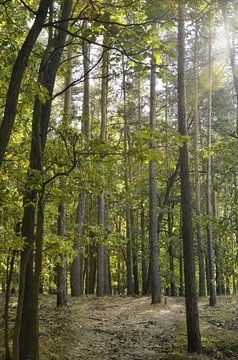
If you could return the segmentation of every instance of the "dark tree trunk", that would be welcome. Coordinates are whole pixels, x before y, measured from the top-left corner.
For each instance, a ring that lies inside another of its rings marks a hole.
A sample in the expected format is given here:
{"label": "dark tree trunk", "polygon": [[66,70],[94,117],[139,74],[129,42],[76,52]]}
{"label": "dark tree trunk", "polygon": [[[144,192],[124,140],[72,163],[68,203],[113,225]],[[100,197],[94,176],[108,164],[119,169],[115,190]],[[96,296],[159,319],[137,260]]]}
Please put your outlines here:
{"label": "dark tree trunk", "polygon": [[[202,350],[199,326],[199,319],[197,301],[196,287],[195,268],[193,243],[192,220],[192,211],[190,189],[188,153],[188,145],[186,140],[179,149],[180,159],[181,196],[182,229],[184,260],[185,288],[186,317],[187,329],[188,351],[192,353],[194,352],[201,353]],[[185,28],[184,19],[185,15],[184,10],[183,1],[179,0],[178,15],[179,15],[178,28],[178,128],[179,132],[182,136],[187,135],[186,115],[185,96]]]}
{"label": "dark tree trunk", "polygon": [[21,83],[31,53],[39,34],[43,27],[47,14],[51,1],[49,0],[41,0],[39,6],[34,22],[19,52],[14,65],[12,71],[7,94],[7,98],[3,118],[0,129],[0,168],[2,163],[4,156],[9,140],[14,123],[17,111],[17,106]]}
{"label": "dark tree trunk", "polygon": [[[210,153],[207,160],[207,214],[208,218],[207,233],[207,251],[209,271],[209,302],[211,306],[216,306],[216,289],[215,284],[214,261],[214,255],[212,227],[212,167],[212,158]],[[211,127],[212,105],[212,49],[211,30],[209,33],[209,71],[208,80],[209,84],[208,99],[208,107],[207,140],[207,146],[210,147],[211,145]]]}
{"label": "dark tree trunk", "polygon": [[195,157],[195,196],[196,218],[196,228],[197,244],[197,248],[199,264],[199,296],[201,297],[206,295],[205,288],[205,275],[204,256],[202,236],[201,223],[201,207],[200,200],[201,196],[200,191],[200,184],[199,165],[200,161],[199,150],[199,139],[200,135],[199,126],[199,111],[198,107],[199,87],[198,70],[197,66],[198,48],[197,41],[198,43],[198,24],[196,20],[195,36],[194,57],[194,78],[195,82],[194,87],[195,85],[194,104],[194,124],[195,128],[194,133]]}
{"label": "dark tree trunk", "polygon": [[[156,168],[156,164],[155,160],[151,160],[149,164],[149,226],[150,248],[151,275],[151,284],[152,300],[152,304],[157,304],[161,302],[161,288],[159,268],[158,255],[158,230],[157,197],[157,185]],[[152,55],[151,68],[150,97],[150,127],[152,131],[156,131],[156,66],[153,53]],[[156,145],[154,140],[150,144],[150,148],[154,149]]]}
{"label": "dark tree trunk", "polygon": [[141,204],[141,255],[142,273],[142,295],[146,295],[146,290],[147,272],[147,254],[145,240],[145,216],[143,204]]}
{"label": "dark tree trunk", "polygon": [[135,214],[133,210],[131,209],[130,213],[131,229],[131,234],[132,252],[132,263],[134,282],[134,293],[135,295],[139,295],[139,284],[138,265],[137,246],[136,237],[135,230],[136,232],[135,219]]}
{"label": "dark tree trunk", "polygon": [[173,235],[173,230],[172,232],[173,226],[173,219],[172,208],[168,213],[168,227],[169,245],[169,251],[170,269],[170,294],[172,297],[176,296],[175,275],[174,256],[174,252]]}

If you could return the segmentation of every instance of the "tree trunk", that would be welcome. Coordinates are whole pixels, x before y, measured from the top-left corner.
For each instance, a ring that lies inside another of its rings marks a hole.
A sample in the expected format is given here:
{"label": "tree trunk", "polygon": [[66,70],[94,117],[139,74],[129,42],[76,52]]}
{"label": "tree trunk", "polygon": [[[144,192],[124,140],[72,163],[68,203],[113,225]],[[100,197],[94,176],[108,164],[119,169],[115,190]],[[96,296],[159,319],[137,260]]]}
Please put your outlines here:
{"label": "tree trunk", "polygon": [[[194,352],[201,353],[202,350],[199,326],[199,319],[197,301],[196,287],[195,268],[193,243],[192,220],[192,211],[190,189],[188,153],[188,146],[187,141],[183,141],[183,145],[179,148],[180,160],[181,195],[182,228],[184,260],[185,288],[186,319],[187,327],[188,352]],[[183,136],[187,135],[186,115],[185,94],[185,37],[184,10],[183,1],[179,0],[178,15],[179,15],[178,28],[178,127],[179,133]]]}
{"label": "tree trunk", "polygon": [[[151,284],[152,300],[152,304],[157,304],[161,302],[161,288],[159,268],[158,255],[158,230],[157,197],[157,188],[156,165],[156,160],[150,160],[149,165],[149,226],[150,248],[151,275]],[[156,66],[154,56],[152,53],[151,70],[150,95],[150,129],[155,132],[156,129]],[[152,150],[156,147],[155,141],[151,141],[150,147]]]}
{"label": "tree trunk", "polygon": [[145,240],[145,218],[144,207],[142,203],[141,205],[141,255],[142,273],[142,295],[146,295],[146,290],[147,272],[147,260],[146,262],[147,256]]}
{"label": "tree trunk", "polygon": [[[108,75],[109,59],[109,55],[108,51],[103,50],[102,74],[101,93],[101,119],[100,140],[102,144],[105,144],[107,140],[107,108],[108,86]],[[108,286],[109,282],[108,275],[108,259],[106,245],[100,239],[97,245],[97,296],[104,296],[109,291]],[[103,236],[104,238],[105,226],[105,194],[103,188],[99,197],[98,216],[98,223],[101,227]],[[106,38],[104,38],[104,45],[106,42]]]}
{"label": "tree trunk", "polygon": [[[210,153],[207,160],[207,214],[208,218],[207,233],[207,240],[209,275],[209,302],[211,306],[216,306],[216,289],[215,284],[214,261],[214,253],[212,233],[212,188],[211,190],[212,182],[212,158]],[[209,66],[208,85],[209,89],[208,90],[208,107],[207,140],[207,144],[209,150],[211,146],[211,126],[212,104],[212,49],[211,30],[209,33]]]}
{"label": "tree trunk", "polygon": [[176,296],[175,276],[174,253],[173,234],[173,214],[171,213],[172,209],[168,211],[168,227],[169,245],[169,250],[170,268],[170,293],[172,297]]}
{"label": "tree trunk", "polygon": [[200,191],[200,184],[199,165],[200,161],[199,150],[199,139],[200,135],[199,126],[199,111],[198,107],[199,87],[198,70],[197,66],[198,48],[198,23],[196,20],[195,31],[194,59],[194,79],[195,83],[194,85],[195,89],[194,100],[194,124],[195,128],[194,133],[195,157],[195,197],[196,219],[196,228],[197,244],[197,248],[199,264],[199,296],[201,297],[206,295],[205,290],[205,277],[204,256],[202,236],[201,223],[201,207],[200,200],[201,196]]}
{"label": "tree trunk", "polygon": [[23,76],[31,53],[39,34],[43,27],[48,11],[51,1],[49,0],[41,0],[39,6],[34,22],[19,52],[13,67],[8,89],[7,94],[7,98],[3,118],[0,129],[0,168],[2,163],[9,140],[14,123],[17,111],[17,106],[20,89]]}
{"label": "tree trunk", "polygon": [[[75,296],[77,297],[83,294],[83,266],[82,243],[81,239],[82,235],[85,212],[86,197],[85,182],[81,182],[81,190],[79,194],[78,206],[76,212],[76,223],[77,227],[75,240],[74,244],[74,248],[77,254],[76,258],[73,261],[71,269],[71,296]],[[82,47],[83,57],[84,76],[83,91],[83,102],[82,125],[82,134],[85,138],[85,147],[87,148],[90,137],[90,121],[89,98],[89,76],[90,54],[90,48],[89,44],[83,43]],[[87,28],[87,23],[85,23],[83,27]]]}
{"label": "tree trunk", "polygon": [[[130,211],[131,207],[127,199],[126,208],[126,228],[127,248],[126,255],[127,277],[127,295],[133,295],[133,290],[132,267],[132,255],[131,232],[131,228]],[[123,75],[122,86],[123,94],[124,130],[124,153],[130,152],[130,130],[127,118],[126,105],[126,77],[125,60],[123,55],[122,60]],[[125,188],[125,193],[128,194],[129,192],[129,183],[131,176],[130,177],[131,163],[130,154],[125,157],[125,172],[124,176]]]}
{"label": "tree trunk", "polygon": [[130,215],[131,227],[131,234],[132,252],[132,259],[134,283],[134,293],[135,295],[139,295],[139,281],[138,268],[138,264],[137,247],[136,236],[135,232],[137,227],[135,225],[135,214],[133,210],[131,209]]}

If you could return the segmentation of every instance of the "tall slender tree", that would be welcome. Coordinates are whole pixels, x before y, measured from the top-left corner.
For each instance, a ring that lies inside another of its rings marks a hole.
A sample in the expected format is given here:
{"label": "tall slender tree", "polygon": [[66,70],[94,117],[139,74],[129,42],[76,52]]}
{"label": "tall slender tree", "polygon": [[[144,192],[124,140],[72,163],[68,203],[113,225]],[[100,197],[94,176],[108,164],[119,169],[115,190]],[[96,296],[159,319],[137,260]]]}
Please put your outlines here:
{"label": "tall slender tree", "polygon": [[[156,167],[156,163],[153,158],[149,163],[149,225],[150,247],[151,276],[151,284],[152,300],[152,304],[157,304],[161,302],[161,291],[159,267],[158,256],[158,231],[157,226],[158,222],[157,203],[157,184]],[[152,132],[156,130],[156,64],[153,51],[152,52],[151,68],[150,91],[150,127]],[[149,144],[152,151],[156,148],[156,144],[154,140]]]}
{"label": "tall slender tree", "polygon": [[198,106],[199,94],[199,88],[198,67],[197,63],[198,59],[198,20],[195,23],[195,33],[194,56],[194,128],[195,126],[194,133],[195,159],[195,197],[196,219],[196,228],[197,246],[199,265],[199,296],[205,296],[205,277],[204,256],[202,236],[201,221],[201,204],[200,195],[201,197],[200,188],[200,179],[199,166],[200,162],[199,149],[199,139],[200,135],[199,126],[199,110]]}
{"label": "tall slender tree", "polygon": [[214,252],[212,234],[212,157],[210,151],[211,146],[212,112],[212,34],[210,29],[209,34],[209,40],[208,44],[209,48],[209,57],[208,92],[208,103],[207,126],[207,142],[209,154],[208,153],[207,164],[207,214],[208,218],[207,231],[207,253],[208,257],[209,277],[209,302],[211,306],[216,306],[216,288],[215,283],[214,260]]}
{"label": "tall slender tree", "polygon": [[[196,287],[195,268],[193,242],[192,219],[192,211],[190,189],[189,169],[188,150],[187,140],[184,140],[179,150],[180,160],[181,195],[182,232],[183,242],[184,263],[185,285],[186,322],[187,326],[188,351],[192,353],[194,352],[201,353],[202,350],[199,326],[199,319],[197,301]],[[185,14],[183,2],[182,0],[178,0],[178,130],[182,137],[187,135],[186,113],[185,92]]]}

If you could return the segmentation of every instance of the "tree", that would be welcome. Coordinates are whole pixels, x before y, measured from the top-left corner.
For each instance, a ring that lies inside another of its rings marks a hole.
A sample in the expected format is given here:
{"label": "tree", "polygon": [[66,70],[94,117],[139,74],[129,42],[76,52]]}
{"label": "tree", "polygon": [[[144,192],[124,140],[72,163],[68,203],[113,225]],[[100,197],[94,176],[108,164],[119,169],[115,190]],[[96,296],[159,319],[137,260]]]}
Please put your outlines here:
{"label": "tree", "polygon": [[[185,288],[186,317],[188,346],[188,351],[192,353],[194,352],[201,353],[202,349],[201,344],[201,340],[199,326],[199,320],[196,289],[195,269],[193,243],[192,220],[192,213],[189,176],[188,150],[187,140],[184,139],[179,149],[180,161],[181,194],[182,229],[184,262]],[[178,25],[178,129],[181,136],[186,137],[187,133],[185,95],[185,30],[184,19],[185,15],[183,2],[180,0],[178,2],[178,14],[179,18]]]}
{"label": "tree", "polygon": [[[157,183],[156,168],[156,164],[155,160],[150,160],[149,167],[149,223],[150,245],[151,278],[152,304],[157,304],[161,302],[160,285],[160,279],[158,259],[158,235],[157,224],[158,220],[157,209]],[[156,64],[153,51],[152,53],[151,70],[150,97],[150,127],[152,131],[156,131]],[[150,146],[152,150],[155,148],[155,141],[151,141]]]}

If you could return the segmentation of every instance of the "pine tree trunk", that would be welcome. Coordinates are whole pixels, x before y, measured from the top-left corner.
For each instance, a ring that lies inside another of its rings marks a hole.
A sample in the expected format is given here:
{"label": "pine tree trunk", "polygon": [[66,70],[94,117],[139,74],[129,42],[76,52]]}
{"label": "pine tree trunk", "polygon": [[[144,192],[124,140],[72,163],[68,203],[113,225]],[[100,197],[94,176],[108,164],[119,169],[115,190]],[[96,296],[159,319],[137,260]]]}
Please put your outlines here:
{"label": "pine tree trunk", "polygon": [[142,203],[141,205],[141,260],[142,270],[141,268],[142,274],[142,295],[146,295],[146,291],[147,273],[147,261],[146,263],[147,256],[145,240],[145,218],[144,207]]}
{"label": "pine tree trunk", "polygon": [[[126,209],[126,227],[127,249],[126,255],[127,277],[127,295],[133,295],[133,290],[132,267],[132,255],[131,232],[131,224],[130,213],[131,207],[127,200]],[[123,93],[124,120],[124,152],[126,153],[130,151],[130,130],[129,125],[127,120],[126,101],[126,77],[125,62],[124,57],[122,57],[123,79],[122,85]],[[131,167],[131,163],[130,154],[125,157],[125,172],[124,176],[125,186],[125,193],[128,194],[129,190],[129,182],[131,177],[130,175]]]}
{"label": "pine tree trunk", "polygon": [[132,263],[134,282],[134,293],[135,295],[139,295],[139,284],[138,265],[137,246],[136,240],[136,236],[135,231],[136,231],[135,220],[135,214],[133,210],[131,209],[130,215],[131,227],[131,234],[132,252]]}
{"label": "pine tree trunk", "polygon": [[199,85],[197,64],[198,50],[198,24],[196,20],[195,31],[194,59],[194,75],[195,85],[194,83],[195,88],[194,101],[194,124],[195,128],[194,133],[195,157],[195,196],[196,218],[196,228],[197,244],[197,248],[199,263],[199,296],[201,297],[206,295],[205,290],[205,277],[204,256],[202,236],[201,223],[201,207],[200,200],[201,196],[200,191],[200,184],[199,165],[200,161],[199,152],[199,139],[200,135],[199,130],[199,112],[198,107]]}
{"label": "pine tree trunk", "polygon": [[[156,168],[156,164],[155,160],[150,160],[149,165],[149,226],[150,248],[151,275],[151,284],[152,300],[152,304],[157,304],[161,302],[161,289],[159,268],[158,255],[158,230],[157,226],[158,224],[157,201],[157,185]],[[153,53],[152,55],[151,68],[150,98],[150,127],[152,131],[156,131],[156,66]],[[154,149],[156,145],[153,140],[150,144],[150,148]]]}
{"label": "pine tree trunk", "polygon": [[174,252],[173,235],[173,230],[172,232],[173,226],[173,214],[171,213],[172,209],[168,211],[168,229],[169,245],[169,249],[170,267],[170,293],[172,297],[176,296],[175,275],[174,256]]}
{"label": "pine tree trunk", "polygon": [[[201,353],[202,350],[199,326],[199,319],[197,302],[196,285],[195,268],[193,242],[192,221],[192,210],[190,190],[188,151],[188,144],[185,140],[179,149],[180,159],[181,196],[182,229],[184,260],[185,288],[186,319],[187,327],[188,352],[194,352]],[[184,10],[183,1],[179,0],[178,15],[179,15],[178,28],[178,128],[179,132],[182,136],[187,135],[186,115],[185,94],[185,28],[184,19],[185,15]]]}
{"label": "pine tree trunk", "polygon": [[[212,158],[210,153],[207,160],[207,214],[208,218],[207,233],[207,240],[209,275],[209,302],[211,306],[216,306],[216,291],[215,283],[214,260],[214,250],[213,246],[212,225],[212,188],[211,190],[212,182]],[[208,107],[207,140],[207,145],[210,150],[211,143],[211,127],[212,105],[212,49],[211,30],[209,33],[209,67],[208,84],[209,88],[208,95]]]}

